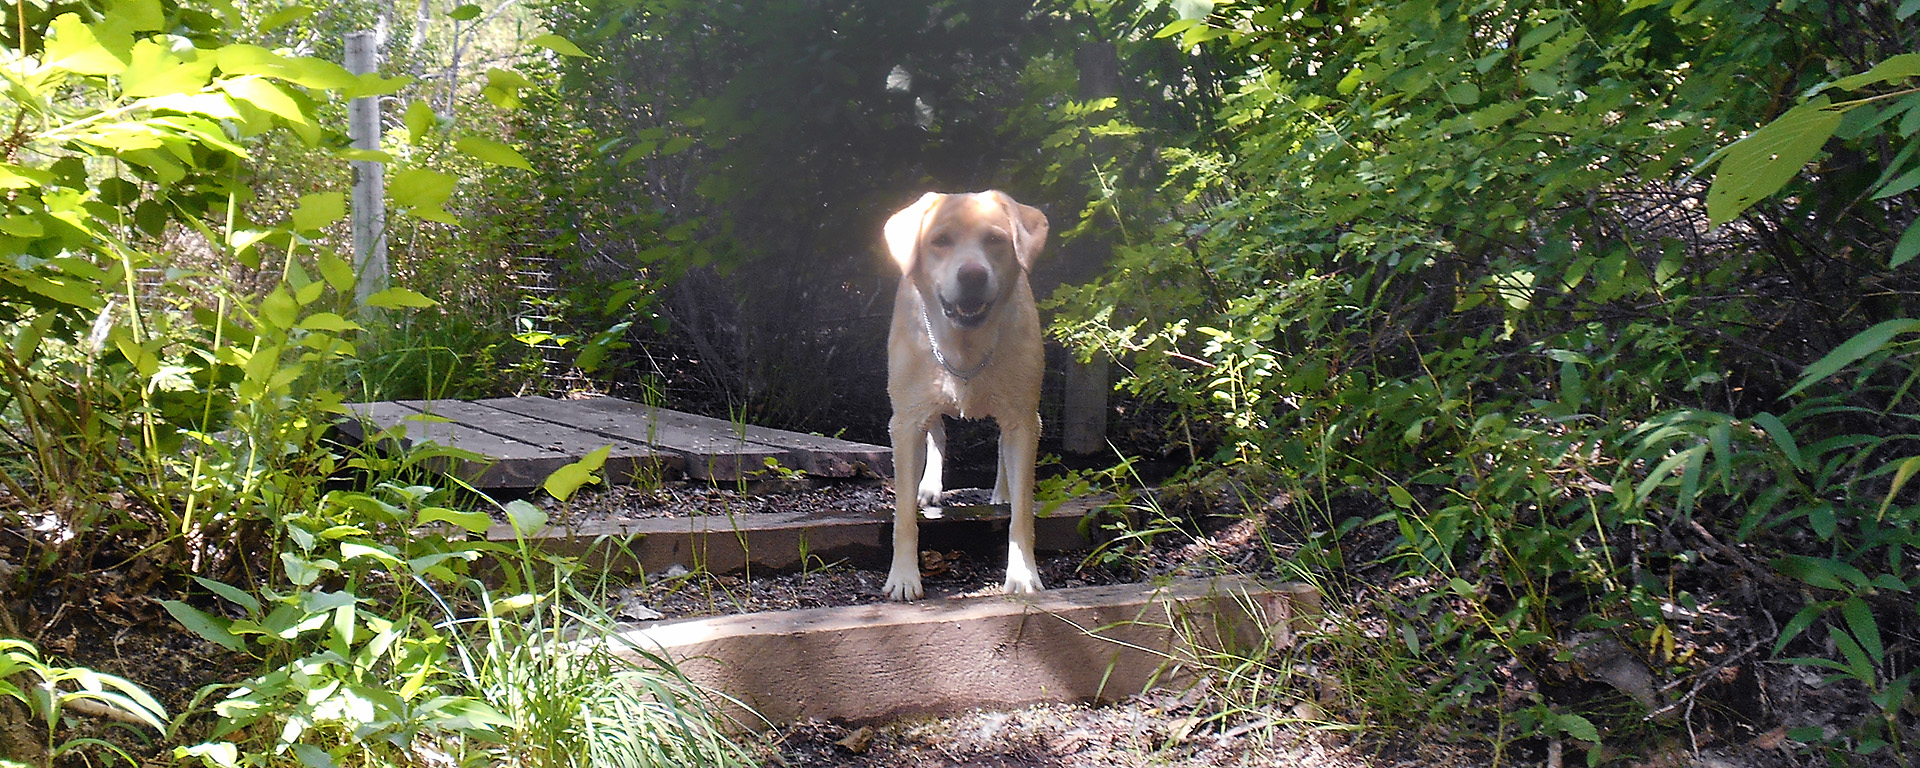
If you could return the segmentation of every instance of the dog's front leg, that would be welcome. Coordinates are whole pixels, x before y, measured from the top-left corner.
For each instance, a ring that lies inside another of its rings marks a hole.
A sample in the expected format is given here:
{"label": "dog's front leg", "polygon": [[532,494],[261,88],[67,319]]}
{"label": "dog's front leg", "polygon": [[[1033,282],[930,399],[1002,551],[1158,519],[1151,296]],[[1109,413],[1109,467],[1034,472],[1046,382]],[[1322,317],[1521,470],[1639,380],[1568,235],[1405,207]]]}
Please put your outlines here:
{"label": "dog's front leg", "polygon": [[1006,430],[1002,427],[999,442],[995,484],[990,499],[990,504],[1009,504],[1012,498],[1009,487],[1009,478],[1010,474],[1009,459],[1015,452],[1010,449]]}
{"label": "dog's front leg", "polygon": [[917,486],[919,504],[923,507],[936,506],[940,504],[944,488],[943,479],[944,455],[946,451],[947,439],[943,417],[936,415],[927,423],[926,454],[923,473]]}
{"label": "dog's front leg", "polygon": [[1035,532],[1034,491],[1039,425],[1038,415],[1034,414],[1011,424],[1001,424],[1001,468],[1006,477],[1011,511],[1007,576],[1003,588],[1006,593],[1030,593],[1044,589],[1038,572],[1035,551]]}
{"label": "dog's front leg", "polygon": [[917,492],[923,467],[929,422],[924,418],[905,418],[897,412],[889,426],[894,452],[896,509],[893,540],[893,555],[889,576],[883,591],[891,601],[919,600],[925,594],[920,578],[917,527],[918,507]]}

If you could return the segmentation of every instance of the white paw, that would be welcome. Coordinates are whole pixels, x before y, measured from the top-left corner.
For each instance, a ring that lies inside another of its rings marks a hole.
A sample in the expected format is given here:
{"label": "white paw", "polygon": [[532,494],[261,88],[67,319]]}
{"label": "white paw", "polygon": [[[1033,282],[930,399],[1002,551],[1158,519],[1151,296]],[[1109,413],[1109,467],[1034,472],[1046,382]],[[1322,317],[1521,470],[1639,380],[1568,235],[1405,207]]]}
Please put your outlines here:
{"label": "white paw", "polygon": [[896,567],[891,570],[883,589],[888,599],[894,601],[911,601],[920,599],[925,595],[917,567],[906,569]]}
{"label": "white paw", "polygon": [[919,506],[923,508],[940,506],[943,494],[937,487],[931,489],[923,487],[918,491],[916,496]]}
{"label": "white paw", "polygon": [[1023,594],[1039,592],[1045,589],[1038,574],[1029,568],[1017,568],[1010,565],[1002,590],[1007,594]]}

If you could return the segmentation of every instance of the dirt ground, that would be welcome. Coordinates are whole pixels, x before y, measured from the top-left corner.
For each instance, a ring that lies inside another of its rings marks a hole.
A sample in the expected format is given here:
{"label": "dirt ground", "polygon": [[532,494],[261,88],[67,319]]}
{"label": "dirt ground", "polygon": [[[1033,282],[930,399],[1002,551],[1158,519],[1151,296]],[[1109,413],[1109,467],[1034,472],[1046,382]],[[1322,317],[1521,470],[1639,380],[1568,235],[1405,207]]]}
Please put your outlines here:
{"label": "dirt ground", "polygon": [[[1151,693],[1105,707],[1063,704],[880,724],[804,722],[758,737],[759,758],[768,766],[1050,767],[1139,766],[1306,766],[1310,768],[1430,768],[1490,765],[1574,766],[1589,762],[1582,741],[1509,741],[1495,753],[1497,724],[1450,719],[1473,733],[1445,732],[1426,722],[1373,723],[1322,688],[1282,694],[1254,707],[1205,688]],[[1649,695],[1668,710],[1665,719],[1631,733],[1609,733],[1603,763],[1651,767],[1749,768],[1838,764],[1785,739],[1788,727],[1817,726],[1833,732],[1863,712],[1861,692],[1826,683],[1808,668],[1771,662],[1756,641],[1768,636],[1766,601],[1780,597],[1750,586],[1723,594],[1699,593],[1700,607],[1676,616],[1678,647],[1698,656],[1689,674],[1653,673],[1627,653],[1619,663],[1579,648],[1507,671],[1502,696],[1547,693],[1555,700],[1612,701],[1631,709],[1631,699]],[[49,657],[129,678],[151,690],[171,712],[183,711],[199,689],[251,666],[178,627],[158,603],[177,596],[164,578],[135,566],[64,581],[67,592],[39,591],[10,609],[40,629],[32,638]],[[651,574],[613,589],[607,606],[624,623],[723,613],[877,602],[885,574],[834,565],[809,573],[740,576],[673,573]],[[1080,553],[1045,557],[1042,575],[1051,587],[1107,584],[1155,576],[1233,572],[1275,577],[1274,555],[1288,553],[1283,530],[1259,525],[1257,514],[1168,535],[1137,557],[1117,562],[1090,562]],[[681,484],[649,490],[616,489],[546,506],[559,519],[837,509],[890,510],[892,497],[879,486],[850,484],[786,489],[717,489]],[[1432,590],[1378,566],[1350,572],[1344,585],[1327,584],[1329,604],[1349,611],[1350,627],[1384,626],[1382,595]],[[1003,562],[964,553],[928,551],[921,557],[932,597],[989,593],[996,588]],[[1349,562],[1371,562],[1391,545],[1389,534],[1354,533]],[[1337,661],[1309,648],[1285,661],[1312,676]],[[91,730],[138,744],[134,729],[100,721]],[[0,536],[0,563],[19,562],[13,536]],[[1741,584],[1735,574],[1696,573],[1701,583]],[[1607,672],[1619,665],[1646,678],[1635,682]],[[1854,758],[1852,765],[1891,766],[1892,761]],[[16,729],[0,727],[0,747]],[[1409,678],[1409,687],[1433,682]]]}

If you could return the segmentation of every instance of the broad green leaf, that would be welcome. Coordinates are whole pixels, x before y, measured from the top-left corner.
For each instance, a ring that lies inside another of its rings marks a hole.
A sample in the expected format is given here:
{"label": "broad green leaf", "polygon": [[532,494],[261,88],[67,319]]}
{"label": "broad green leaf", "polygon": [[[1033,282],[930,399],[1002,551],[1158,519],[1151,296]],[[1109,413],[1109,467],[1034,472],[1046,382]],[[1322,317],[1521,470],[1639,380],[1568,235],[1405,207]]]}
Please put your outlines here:
{"label": "broad green leaf", "polygon": [[1590,743],[1598,743],[1600,739],[1596,726],[1583,716],[1569,713],[1555,715],[1555,724],[1558,729],[1577,740]]}
{"label": "broad green leaf", "polygon": [[339,333],[362,330],[361,326],[345,319],[337,314],[329,312],[322,312],[314,314],[302,319],[297,326],[305,330],[314,330]]}
{"label": "broad green leaf", "polygon": [[356,282],[356,272],[351,264],[344,258],[330,252],[323,252],[317,258],[317,265],[324,281],[338,293],[343,295],[351,292]]}
{"label": "broad green leaf", "polygon": [[452,176],[425,168],[408,168],[395,175],[390,179],[387,189],[390,198],[398,205],[408,208],[411,215],[432,221],[450,224],[458,222],[442,208],[453,192],[456,181]]}
{"label": "broad green leaf", "polygon": [[1839,79],[1833,82],[1831,87],[1852,90],[1868,85],[1894,81],[1920,75],[1920,53],[1906,53],[1893,56],[1881,62],[1866,72]]}
{"label": "broad green leaf", "polygon": [[457,150],[491,164],[528,170],[532,170],[531,166],[521,154],[509,146],[487,138],[469,135],[461,138],[454,143]]}
{"label": "broad green leaf", "polygon": [[433,109],[423,100],[417,99],[410,103],[405,112],[403,121],[408,131],[408,139],[410,144],[418,146],[428,133],[437,123],[437,117]]}
{"label": "broad green leaf", "polygon": [[516,499],[507,503],[502,507],[518,537],[524,538],[545,527],[548,521],[548,515],[537,507],[523,500]]}
{"label": "broad green leaf", "polygon": [[346,215],[346,201],[343,193],[336,191],[327,191],[299,196],[297,207],[291,215],[291,222],[295,230],[309,231],[320,229],[338,221]]}
{"label": "broad green leaf", "polygon": [[259,309],[260,318],[278,328],[293,328],[297,320],[298,304],[295,297],[282,286],[276,288],[262,299]]}
{"label": "broad green leaf", "polygon": [[1728,147],[1721,159],[1707,196],[1710,225],[1717,226],[1732,220],[1754,203],[1771,195],[1793,178],[1811,161],[1841,122],[1842,112],[1828,109],[1828,99],[1821,97],[1786,112],[1772,122]]}
{"label": "broad green leaf", "polygon": [[340,554],[343,561],[350,561],[362,558],[372,559],[388,566],[397,566],[401,562],[397,557],[381,548],[352,542],[343,541],[339,545]]}
{"label": "broad green leaf", "polygon": [[438,305],[438,302],[410,289],[395,287],[374,293],[367,297],[366,304],[371,307],[383,309],[416,308],[425,308]]}
{"label": "broad green leaf", "polygon": [[49,66],[84,75],[115,75],[125,71],[130,63],[133,43],[130,30],[91,26],[82,21],[76,13],[66,13],[54,18],[45,42],[43,59]]}
{"label": "broad green leaf", "polygon": [[482,12],[482,8],[475,4],[464,4],[455,8],[448,14],[448,18],[455,21],[468,21],[479,17]]}
{"label": "broad green leaf", "polygon": [[594,473],[602,467],[611,450],[611,444],[594,450],[579,460],[568,464],[556,470],[547,477],[543,483],[543,487],[548,494],[561,501],[566,501],[583,485],[601,481]]}
{"label": "broad green leaf", "polygon": [[194,576],[193,579],[204,587],[233,603],[246,609],[249,614],[257,614],[262,607],[254,596],[238,588],[220,581]]}
{"label": "broad green leaf", "polygon": [[113,0],[108,7],[108,14],[127,25],[128,30],[134,32],[164,30],[165,18],[160,0]]}
{"label": "broad green leaf", "polygon": [[543,47],[563,55],[573,57],[587,57],[586,53],[573,43],[565,38],[555,34],[543,34],[531,39],[528,43],[535,46]]}
{"label": "broad green leaf", "polygon": [[298,586],[307,586],[313,584],[321,574],[321,569],[314,563],[289,552],[281,552],[280,557],[289,581]]}
{"label": "broad green leaf", "polygon": [[183,60],[173,49],[152,39],[143,39],[135,43],[131,51],[131,64],[121,76],[122,94],[137,98],[177,94],[182,95],[192,94],[207,84],[214,62],[208,57],[197,57],[192,61]]}
{"label": "broad green leaf", "polygon": [[171,600],[161,600],[162,607],[182,625],[199,636],[232,651],[244,653],[245,645],[241,638],[231,633],[227,628],[230,622],[226,619],[208,614],[179,601]]}
{"label": "broad green leaf", "polygon": [[226,80],[220,85],[230,96],[295,124],[304,124],[310,121],[297,102],[277,85],[262,77],[255,76]]}
{"label": "broad green leaf", "polygon": [[1881,322],[1857,334],[1805,369],[1799,382],[1782,397],[1789,397],[1818,382],[1837,373],[1849,365],[1886,347],[1896,336],[1920,329],[1920,319],[1903,318]]}
{"label": "broad green leaf", "polygon": [[311,7],[299,5],[293,5],[278,9],[269,14],[261,20],[258,26],[261,32],[271,31],[285,25],[312,15],[315,11]]}
{"label": "broad green leaf", "polygon": [[439,507],[427,507],[420,511],[415,521],[415,525],[425,525],[436,522],[449,523],[475,534],[483,534],[492,526],[492,518],[483,512],[465,512]]}

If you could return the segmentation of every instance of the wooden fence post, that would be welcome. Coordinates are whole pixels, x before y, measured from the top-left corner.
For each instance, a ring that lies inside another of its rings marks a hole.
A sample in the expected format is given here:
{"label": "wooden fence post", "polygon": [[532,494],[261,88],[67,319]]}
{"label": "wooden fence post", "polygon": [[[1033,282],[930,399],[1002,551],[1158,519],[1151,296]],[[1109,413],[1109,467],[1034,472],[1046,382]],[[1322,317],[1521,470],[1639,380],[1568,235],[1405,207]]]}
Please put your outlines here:
{"label": "wooden fence post", "polygon": [[[353,170],[351,211],[354,264],[358,278],[355,291],[356,305],[365,313],[367,296],[388,288],[387,241],[385,227],[383,163],[371,160],[352,160],[349,164]],[[349,134],[354,149],[378,151],[381,146],[381,127],[379,96],[362,96],[351,100],[348,107]],[[354,74],[359,75],[377,71],[376,34],[371,31],[358,31],[346,34],[345,67]]]}

